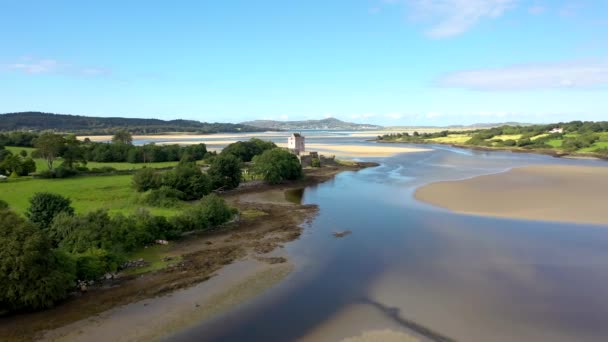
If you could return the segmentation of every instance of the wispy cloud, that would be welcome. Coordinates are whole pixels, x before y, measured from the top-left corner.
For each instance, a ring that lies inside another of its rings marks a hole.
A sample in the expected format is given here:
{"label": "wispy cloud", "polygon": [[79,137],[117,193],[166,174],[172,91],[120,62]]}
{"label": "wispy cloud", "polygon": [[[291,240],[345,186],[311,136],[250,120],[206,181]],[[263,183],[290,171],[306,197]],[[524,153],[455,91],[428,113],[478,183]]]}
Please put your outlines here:
{"label": "wispy cloud", "polygon": [[439,78],[436,83],[443,87],[464,88],[478,90],[517,90],[563,88],[594,88],[602,86],[608,86],[608,60],[595,60],[593,61],[576,61],[557,63],[521,65],[516,65],[500,68],[460,71],[447,74]]}
{"label": "wispy cloud", "polygon": [[427,35],[434,38],[443,38],[457,36],[467,31],[484,19],[500,17],[507,11],[515,6],[517,0],[404,0],[412,11],[412,18],[424,21],[431,22],[431,28],[426,31]]}
{"label": "wispy cloud", "polygon": [[98,76],[111,74],[111,70],[107,68],[75,65],[70,63],[60,61],[53,59],[38,59],[30,57],[22,57],[17,61],[8,63],[3,65],[3,69],[10,71],[23,73],[31,75],[50,74],[56,74],[72,76]]}

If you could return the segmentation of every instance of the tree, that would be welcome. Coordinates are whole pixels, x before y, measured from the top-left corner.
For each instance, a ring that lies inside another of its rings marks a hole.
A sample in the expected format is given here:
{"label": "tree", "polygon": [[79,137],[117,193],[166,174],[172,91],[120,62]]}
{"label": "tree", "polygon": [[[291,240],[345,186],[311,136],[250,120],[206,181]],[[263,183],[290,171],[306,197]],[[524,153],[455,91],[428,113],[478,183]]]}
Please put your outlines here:
{"label": "tree", "polygon": [[75,279],[75,266],[73,261],[65,254],[52,248],[49,240],[42,230],[38,229],[31,223],[26,221],[10,210],[0,210],[0,307],[11,310],[48,308],[58,301],[66,297],[69,290],[73,287]]}
{"label": "tree", "polygon": [[239,158],[244,162],[250,162],[254,156],[262,154],[264,151],[278,147],[273,142],[265,141],[257,138],[253,138],[248,141],[239,141],[228,145],[222,150],[221,155],[226,155],[230,154],[234,155]]}
{"label": "tree", "polygon": [[75,135],[71,135],[65,138],[65,146],[62,151],[61,156],[64,161],[62,165],[68,168],[73,168],[73,164],[79,162],[85,164],[87,163],[84,153],[84,151],[80,144]]}
{"label": "tree", "polygon": [[210,177],[214,188],[232,189],[238,187],[241,181],[242,176],[241,161],[238,157],[230,154],[225,155],[220,154],[213,161],[207,173]]}
{"label": "tree", "polygon": [[60,195],[46,192],[39,192],[34,194],[30,201],[30,206],[27,211],[26,215],[32,223],[39,225],[42,228],[48,228],[57,214],[63,212],[73,216],[74,210],[71,206],[71,200]]}
{"label": "tree", "polygon": [[27,151],[23,150],[21,150],[19,154],[20,154],[20,156],[25,158],[25,156],[26,158],[28,154]]}
{"label": "tree", "polygon": [[2,200],[0,200],[0,210],[8,209],[9,207],[8,203],[6,201]]}
{"label": "tree", "polygon": [[303,175],[301,165],[297,157],[286,150],[277,148],[266,151],[262,154],[253,158],[254,165],[253,170],[256,173],[262,176],[264,180],[272,184],[280,183],[285,180],[295,180],[301,178]]}
{"label": "tree", "polygon": [[131,145],[133,139],[131,133],[126,130],[127,129],[123,129],[118,131],[117,131],[112,138],[112,142],[115,143],[119,143]]}
{"label": "tree", "polygon": [[194,164],[180,164],[172,170],[164,174],[162,182],[163,185],[179,191],[183,193],[183,200],[193,200],[200,199],[211,191],[211,181],[208,175],[201,172],[200,168]]}
{"label": "tree", "polygon": [[36,147],[35,156],[39,156],[47,161],[47,165],[49,170],[53,170],[53,163],[56,158],[60,155],[63,149],[65,144],[65,140],[62,136],[52,133],[42,133],[38,138],[34,140],[34,146]]}
{"label": "tree", "polygon": [[136,172],[133,176],[132,184],[136,191],[140,192],[144,192],[153,189],[158,189],[162,184],[160,175],[152,168],[144,167]]}

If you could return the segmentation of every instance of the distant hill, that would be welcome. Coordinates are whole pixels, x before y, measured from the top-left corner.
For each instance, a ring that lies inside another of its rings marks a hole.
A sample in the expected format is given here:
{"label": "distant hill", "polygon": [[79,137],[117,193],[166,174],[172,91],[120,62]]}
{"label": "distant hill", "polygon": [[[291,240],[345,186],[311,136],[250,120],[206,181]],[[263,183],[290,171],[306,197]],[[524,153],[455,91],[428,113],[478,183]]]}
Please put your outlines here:
{"label": "distant hill", "polygon": [[93,134],[107,134],[119,129],[125,128],[133,133],[144,134],[174,132],[211,133],[228,132],[248,132],[263,131],[264,129],[242,124],[220,123],[208,123],[190,120],[172,120],[168,121],[156,119],[124,118],[116,117],[95,117],[35,112],[21,112],[15,113],[0,114],[0,131],[25,130],[39,131],[50,130],[65,132]]}
{"label": "distant hill", "polygon": [[260,120],[249,121],[241,123],[242,124],[266,129],[283,130],[311,130],[315,129],[324,130],[367,130],[382,129],[382,126],[367,124],[360,124],[342,121],[335,118],[328,118],[320,120],[290,121]]}

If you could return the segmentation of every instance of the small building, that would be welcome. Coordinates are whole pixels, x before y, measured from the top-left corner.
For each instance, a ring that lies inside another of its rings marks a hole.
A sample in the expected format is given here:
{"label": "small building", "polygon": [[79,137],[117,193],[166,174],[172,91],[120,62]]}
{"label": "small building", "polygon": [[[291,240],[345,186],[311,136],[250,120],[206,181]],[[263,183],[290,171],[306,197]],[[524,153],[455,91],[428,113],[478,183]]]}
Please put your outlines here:
{"label": "small building", "polygon": [[557,133],[561,133],[559,134],[563,133],[563,128],[556,127],[552,129],[548,132],[552,134]]}
{"label": "small building", "polygon": [[299,133],[293,133],[288,139],[288,149],[293,153],[296,155],[300,155],[300,153],[305,152],[305,138]]}

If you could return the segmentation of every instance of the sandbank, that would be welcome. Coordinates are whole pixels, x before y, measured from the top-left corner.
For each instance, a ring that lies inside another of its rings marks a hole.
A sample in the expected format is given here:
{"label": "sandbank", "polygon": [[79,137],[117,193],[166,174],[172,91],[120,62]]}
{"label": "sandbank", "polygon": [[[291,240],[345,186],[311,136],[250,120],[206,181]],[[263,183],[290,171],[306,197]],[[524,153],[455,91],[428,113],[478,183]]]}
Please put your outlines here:
{"label": "sandbank", "polygon": [[606,201],[608,197],[608,167],[571,166],[561,165],[540,165],[517,168],[507,172],[493,175],[481,176],[465,180],[437,182],[418,188],[415,194],[416,199],[461,213],[489,216],[524,219],[608,225],[608,210],[606,210]]}
{"label": "sandbank", "polygon": [[271,265],[249,259],[241,262],[226,266],[219,275],[193,287],[160,297],[147,299],[112,309],[94,317],[75,322],[57,329],[47,332],[41,340],[48,341],[145,341],[156,340],[224,311],[255,296],[285,277],[294,267],[290,264],[281,264]]}

